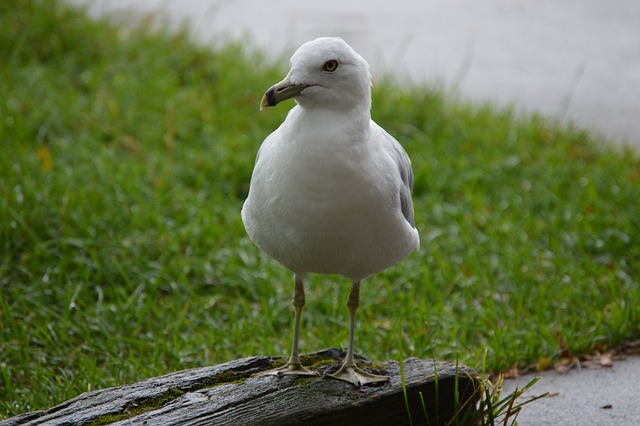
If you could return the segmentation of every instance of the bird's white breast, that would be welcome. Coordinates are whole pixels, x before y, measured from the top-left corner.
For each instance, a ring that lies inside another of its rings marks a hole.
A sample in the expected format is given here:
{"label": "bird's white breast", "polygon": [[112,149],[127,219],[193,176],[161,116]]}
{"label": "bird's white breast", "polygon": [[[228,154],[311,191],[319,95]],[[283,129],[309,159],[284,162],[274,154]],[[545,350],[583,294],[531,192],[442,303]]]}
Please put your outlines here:
{"label": "bird's white breast", "polygon": [[397,168],[385,152],[374,145],[375,139],[369,139],[369,132],[378,128],[370,119],[360,120],[333,113],[314,114],[312,119],[307,119],[305,111],[296,106],[290,113],[283,125],[272,134],[261,147],[252,178],[250,192],[241,214],[250,238],[263,250],[294,272],[300,274],[311,272],[341,274],[353,279],[360,279],[385,269],[407,256],[417,246],[417,233],[402,216],[397,190]]}

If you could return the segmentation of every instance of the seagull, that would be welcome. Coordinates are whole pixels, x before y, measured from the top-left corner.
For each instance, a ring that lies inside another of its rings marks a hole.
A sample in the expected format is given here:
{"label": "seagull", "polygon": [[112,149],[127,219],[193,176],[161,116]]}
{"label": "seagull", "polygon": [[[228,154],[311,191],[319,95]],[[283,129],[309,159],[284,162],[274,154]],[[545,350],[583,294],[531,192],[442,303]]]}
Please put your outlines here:
{"label": "seagull", "polygon": [[296,102],[283,123],[264,140],[258,152],[250,184],[250,189],[241,214],[247,233],[256,246],[294,274],[294,325],[292,351],[287,364],[259,375],[319,375],[301,365],[298,349],[298,342],[301,312],[305,303],[304,280],[311,273],[341,275],[351,280],[352,285],[347,304],[350,315],[348,349],[342,366],[331,377],[349,382],[358,387],[365,384],[388,381],[389,377],[372,374],[357,367],[354,356],[355,315],[358,307],[361,280],[386,269],[402,260],[419,247],[419,235],[415,225],[412,199],[413,175],[410,159],[401,144],[371,119],[371,78],[368,63],[341,38],[323,37],[304,43],[292,56],[286,78],[267,90],[260,103],[261,110],[291,98]]}

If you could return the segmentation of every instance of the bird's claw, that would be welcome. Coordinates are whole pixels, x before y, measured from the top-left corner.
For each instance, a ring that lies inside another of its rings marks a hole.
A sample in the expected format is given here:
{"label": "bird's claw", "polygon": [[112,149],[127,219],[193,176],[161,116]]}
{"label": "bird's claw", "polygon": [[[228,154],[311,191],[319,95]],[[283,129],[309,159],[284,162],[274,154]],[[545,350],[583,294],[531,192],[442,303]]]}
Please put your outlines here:
{"label": "bird's claw", "polygon": [[383,382],[391,380],[388,376],[383,376],[370,373],[363,370],[355,366],[343,366],[335,373],[326,375],[333,378],[351,383],[357,387],[359,387],[366,384]]}
{"label": "bird's claw", "polygon": [[254,374],[253,377],[257,377],[272,376],[282,377],[288,375],[311,376],[319,376],[319,373],[307,369],[298,363],[291,363],[289,362],[283,366],[277,368]]}

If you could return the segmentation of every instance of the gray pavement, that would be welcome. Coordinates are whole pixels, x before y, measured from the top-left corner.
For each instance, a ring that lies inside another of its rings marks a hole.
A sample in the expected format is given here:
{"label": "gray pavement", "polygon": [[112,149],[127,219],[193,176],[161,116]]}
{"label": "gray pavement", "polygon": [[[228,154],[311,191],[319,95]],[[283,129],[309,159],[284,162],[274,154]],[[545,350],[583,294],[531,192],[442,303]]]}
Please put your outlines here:
{"label": "gray pavement", "polygon": [[217,0],[70,0],[75,3],[89,4],[95,14],[128,9],[166,14],[176,22],[187,21],[196,38],[205,43],[220,42],[224,37],[243,38],[272,54],[290,53],[303,42],[320,36],[333,35],[342,36],[371,63],[375,76],[385,72],[417,82],[437,83],[472,101],[488,101],[500,105],[514,105],[519,111],[536,112],[563,120],[571,120],[580,127],[592,129],[619,144],[629,144],[640,147],[640,0],[324,0],[320,3],[295,0]]}
{"label": "gray pavement", "polygon": [[560,374],[554,371],[548,371],[538,374],[529,374],[513,379],[505,379],[502,396],[507,396],[517,388],[521,389],[535,377],[541,377],[539,381],[518,400],[522,403],[530,398],[547,392],[551,395],[524,406],[517,419],[520,426],[537,426],[552,425],[556,426],[583,425],[610,425],[625,426],[640,425],[640,357],[636,356],[614,362],[611,368],[570,370],[567,374]]}

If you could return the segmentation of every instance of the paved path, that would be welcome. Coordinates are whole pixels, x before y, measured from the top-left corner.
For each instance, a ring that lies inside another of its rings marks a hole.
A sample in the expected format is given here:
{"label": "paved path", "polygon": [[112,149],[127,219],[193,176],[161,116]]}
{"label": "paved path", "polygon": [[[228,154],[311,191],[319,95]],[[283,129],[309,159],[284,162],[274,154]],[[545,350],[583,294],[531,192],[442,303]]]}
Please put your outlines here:
{"label": "paved path", "polygon": [[517,419],[520,426],[531,426],[608,425],[625,426],[640,425],[640,355],[615,362],[612,368],[571,370],[563,376],[553,371],[549,371],[534,375],[525,375],[513,380],[505,380],[502,396],[506,396],[514,391],[517,386],[520,390],[536,376],[541,378],[519,401],[525,401],[529,398],[549,392],[550,396],[534,402],[524,407]]}
{"label": "paved path", "polygon": [[631,0],[328,0],[313,3],[296,0],[217,0],[72,0],[72,2],[90,4],[94,14],[127,8],[169,14],[176,21],[187,20],[199,40],[209,42],[224,33],[236,38],[245,36],[260,47],[274,53],[290,52],[303,42],[321,35],[338,35],[343,37],[373,65],[375,75],[387,70],[400,78],[440,83],[459,92],[462,97],[477,101],[489,100],[499,105],[512,104],[523,111],[537,111],[549,116],[572,120],[581,127],[590,128],[620,143],[627,143],[640,147],[640,7],[640,1]]}

